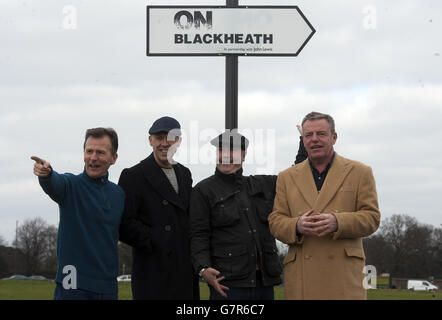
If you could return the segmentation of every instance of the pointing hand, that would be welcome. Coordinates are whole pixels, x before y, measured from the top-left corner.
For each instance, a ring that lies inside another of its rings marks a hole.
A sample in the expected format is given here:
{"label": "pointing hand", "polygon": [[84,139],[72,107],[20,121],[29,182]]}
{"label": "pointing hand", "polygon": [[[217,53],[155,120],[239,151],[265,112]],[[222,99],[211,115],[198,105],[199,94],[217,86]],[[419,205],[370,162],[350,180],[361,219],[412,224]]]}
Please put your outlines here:
{"label": "pointing hand", "polygon": [[47,177],[49,176],[51,171],[50,164],[50,163],[38,157],[34,156],[32,156],[31,159],[35,161],[34,166],[34,174],[39,177]]}

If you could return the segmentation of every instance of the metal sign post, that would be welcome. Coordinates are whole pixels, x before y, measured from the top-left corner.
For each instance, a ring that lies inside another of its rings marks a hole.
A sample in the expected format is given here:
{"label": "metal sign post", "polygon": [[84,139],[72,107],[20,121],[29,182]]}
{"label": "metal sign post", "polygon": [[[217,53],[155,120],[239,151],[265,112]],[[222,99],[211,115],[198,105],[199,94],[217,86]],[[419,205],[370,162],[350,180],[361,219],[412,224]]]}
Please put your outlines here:
{"label": "metal sign post", "polygon": [[[225,129],[238,129],[238,55],[226,55],[225,94]],[[238,7],[238,0],[227,0],[226,7],[233,8]]]}
{"label": "metal sign post", "polygon": [[238,0],[226,0],[226,6],[147,6],[147,56],[225,56],[226,73],[225,78],[225,129],[238,129],[238,56],[297,56],[316,31],[297,6],[238,6]]}

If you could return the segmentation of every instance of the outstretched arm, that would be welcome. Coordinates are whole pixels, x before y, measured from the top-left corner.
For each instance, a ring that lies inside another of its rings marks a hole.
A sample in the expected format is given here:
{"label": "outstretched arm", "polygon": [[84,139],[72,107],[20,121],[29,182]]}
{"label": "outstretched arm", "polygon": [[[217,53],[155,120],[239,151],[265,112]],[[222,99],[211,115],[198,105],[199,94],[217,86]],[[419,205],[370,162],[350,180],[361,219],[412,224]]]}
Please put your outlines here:
{"label": "outstretched arm", "polygon": [[49,162],[43,159],[36,156],[32,156],[31,159],[35,161],[34,166],[34,173],[39,179],[39,183],[45,193],[49,195],[51,199],[58,203],[58,204],[62,206],[64,198],[66,194],[66,178],[62,175],[56,173],[52,168]]}

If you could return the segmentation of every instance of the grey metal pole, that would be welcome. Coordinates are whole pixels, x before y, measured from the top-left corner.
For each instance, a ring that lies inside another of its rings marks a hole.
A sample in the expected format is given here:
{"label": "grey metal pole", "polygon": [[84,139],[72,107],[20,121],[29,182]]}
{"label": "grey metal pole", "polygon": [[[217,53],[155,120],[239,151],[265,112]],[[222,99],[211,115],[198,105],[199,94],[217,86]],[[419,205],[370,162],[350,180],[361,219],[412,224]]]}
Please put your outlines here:
{"label": "grey metal pole", "polygon": [[[238,56],[234,55],[226,55],[226,83],[225,88],[226,92],[225,101],[226,106],[225,109],[225,129],[234,129],[238,128]],[[226,0],[226,6],[231,8],[238,7],[238,0]]]}
{"label": "grey metal pole", "polygon": [[16,220],[15,241],[14,252],[14,274],[18,274],[17,264],[17,260],[18,242],[18,235],[17,237],[18,231],[18,226],[19,222],[20,221]]}

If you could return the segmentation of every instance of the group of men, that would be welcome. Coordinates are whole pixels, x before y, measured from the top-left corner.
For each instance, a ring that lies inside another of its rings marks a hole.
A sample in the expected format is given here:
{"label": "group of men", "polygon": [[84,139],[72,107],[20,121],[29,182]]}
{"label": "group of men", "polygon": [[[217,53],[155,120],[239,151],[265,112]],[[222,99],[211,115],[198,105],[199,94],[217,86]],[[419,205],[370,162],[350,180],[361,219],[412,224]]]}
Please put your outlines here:
{"label": "group of men", "polygon": [[[300,148],[294,165],[276,176],[268,175],[244,176],[242,168],[250,141],[236,130],[227,130],[210,142],[217,150],[216,172],[193,187],[190,169],[172,160],[180,143],[181,127],[178,121],[170,117],[163,117],[155,121],[149,131],[149,142],[153,151],[148,157],[132,167],[122,170],[118,185],[108,181],[108,168],[117,161],[118,139],[114,129],[98,128],[86,130],[84,146],[84,172],[78,175],[57,173],[46,160],[33,156],[34,170],[44,191],[59,205],[60,217],[57,247],[58,266],[54,299],[118,299],[118,240],[133,247],[132,286],[133,298],[159,300],[179,299],[186,300],[199,299],[199,278],[206,280],[210,289],[210,299],[269,300],[274,298],[273,287],[284,280],[285,299],[365,299],[366,295],[363,285],[365,258],[361,239],[378,229],[380,220],[375,183],[371,168],[361,163],[341,157],[333,150],[337,137],[333,118],[326,114],[311,112],[302,121]],[[66,286],[64,269],[67,265],[74,267],[76,285]],[[275,238],[288,245],[288,253],[281,265]]]}

